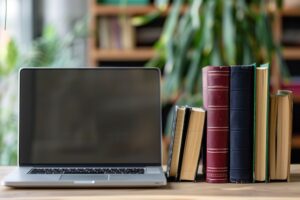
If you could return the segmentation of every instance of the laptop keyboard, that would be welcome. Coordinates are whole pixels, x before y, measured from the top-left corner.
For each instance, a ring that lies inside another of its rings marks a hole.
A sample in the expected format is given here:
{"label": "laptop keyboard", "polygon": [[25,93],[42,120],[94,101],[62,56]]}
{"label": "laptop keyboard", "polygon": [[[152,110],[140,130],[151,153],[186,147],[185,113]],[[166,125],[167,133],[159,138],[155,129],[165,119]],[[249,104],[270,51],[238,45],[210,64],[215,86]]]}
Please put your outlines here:
{"label": "laptop keyboard", "polygon": [[29,174],[144,174],[144,168],[34,168],[29,171]]}

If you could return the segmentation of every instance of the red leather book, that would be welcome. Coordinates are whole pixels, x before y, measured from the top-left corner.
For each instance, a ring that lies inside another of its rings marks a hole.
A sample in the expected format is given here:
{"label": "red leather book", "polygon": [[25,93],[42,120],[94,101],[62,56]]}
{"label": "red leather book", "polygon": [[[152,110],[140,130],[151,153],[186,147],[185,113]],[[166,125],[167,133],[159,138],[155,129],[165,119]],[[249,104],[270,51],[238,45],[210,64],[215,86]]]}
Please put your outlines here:
{"label": "red leather book", "polygon": [[229,162],[229,103],[230,67],[222,66],[208,66],[203,69],[203,99],[204,107],[207,111],[206,144],[206,182],[213,183],[224,183],[228,182]]}

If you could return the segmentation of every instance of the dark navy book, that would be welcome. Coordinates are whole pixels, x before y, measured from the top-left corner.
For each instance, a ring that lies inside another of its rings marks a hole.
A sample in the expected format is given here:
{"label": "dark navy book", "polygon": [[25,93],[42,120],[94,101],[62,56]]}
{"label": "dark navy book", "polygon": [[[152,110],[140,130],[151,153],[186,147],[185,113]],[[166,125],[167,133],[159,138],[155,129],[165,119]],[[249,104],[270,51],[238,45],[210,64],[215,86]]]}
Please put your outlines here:
{"label": "dark navy book", "polygon": [[254,113],[254,75],[255,65],[242,65],[240,66],[232,66],[231,70],[230,87],[230,165],[229,176],[230,182],[239,183],[248,183],[253,181],[253,140],[254,135],[253,131]]}

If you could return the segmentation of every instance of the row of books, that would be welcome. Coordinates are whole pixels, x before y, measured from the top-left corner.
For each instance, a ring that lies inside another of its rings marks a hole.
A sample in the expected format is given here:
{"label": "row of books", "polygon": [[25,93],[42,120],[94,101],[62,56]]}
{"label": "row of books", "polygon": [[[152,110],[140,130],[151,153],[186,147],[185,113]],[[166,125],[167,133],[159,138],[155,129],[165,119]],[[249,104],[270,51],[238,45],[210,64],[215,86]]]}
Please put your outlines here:
{"label": "row of books", "polygon": [[135,32],[134,28],[131,24],[131,18],[129,17],[124,16],[114,17],[104,17],[104,16],[99,18],[99,24],[98,28],[99,28],[98,32],[99,36],[99,45],[100,49],[133,49],[135,46]]}
{"label": "row of books", "polygon": [[[269,95],[269,66],[266,64],[258,67],[254,65],[230,66],[210,66],[203,68],[202,76],[203,98],[204,114],[206,111],[206,121],[205,125],[202,129],[198,130],[193,129],[194,134],[189,134],[188,129],[194,122],[201,128],[202,120],[192,121],[187,117],[182,117],[181,110],[185,110],[185,113],[189,113],[186,108],[176,108],[176,114],[173,121],[172,138],[170,148],[167,175],[170,180],[182,180],[191,181],[195,180],[198,168],[201,148],[202,152],[203,167],[207,182],[212,183],[222,183],[231,182],[238,183],[267,182],[271,180],[285,181],[289,179],[290,154],[291,150],[292,115],[293,103],[291,91],[281,90],[273,95]],[[205,138],[201,143],[198,138]],[[187,172],[184,171],[188,165]],[[189,144],[188,141],[194,141]]]}

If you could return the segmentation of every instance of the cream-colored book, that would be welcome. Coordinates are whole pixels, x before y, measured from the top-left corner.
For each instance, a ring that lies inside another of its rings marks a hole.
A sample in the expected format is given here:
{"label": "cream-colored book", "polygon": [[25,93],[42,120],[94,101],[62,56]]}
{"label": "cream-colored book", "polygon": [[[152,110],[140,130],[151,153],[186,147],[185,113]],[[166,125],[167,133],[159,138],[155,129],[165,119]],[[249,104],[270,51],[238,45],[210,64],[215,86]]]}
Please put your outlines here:
{"label": "cream-colored book", "polygon": [[201,108],[196,108],[192,107],[188,126],[186,138],[185,142],[181,169],[180,176],[180,180],[192,181],[195,180],[198,168],[200,154],[201,146],[203,135],[203,131],[205,119],[205,112],[206,111]]}
{"label": "cream-colored book", "polygon": [[267,180],[267,150],[268,146],[267,145],[268,123],[268,103],[269,87],[269,83],[268,66],[264,65],[256,68],[256,83],[255,115],[255,144],[254,151],[255,155],[254,162],[254,180],[261,182]]}
{"label": "cream-colored book", "polygon": [[293,100],[292,91],[283,90],[279,90],[276,95],[273,96],[271,100],[270,123],[270,146],[269,150],[270,164],[270,180],[279,180],[284,181],[289,180],[291,149],[292,125]]}

